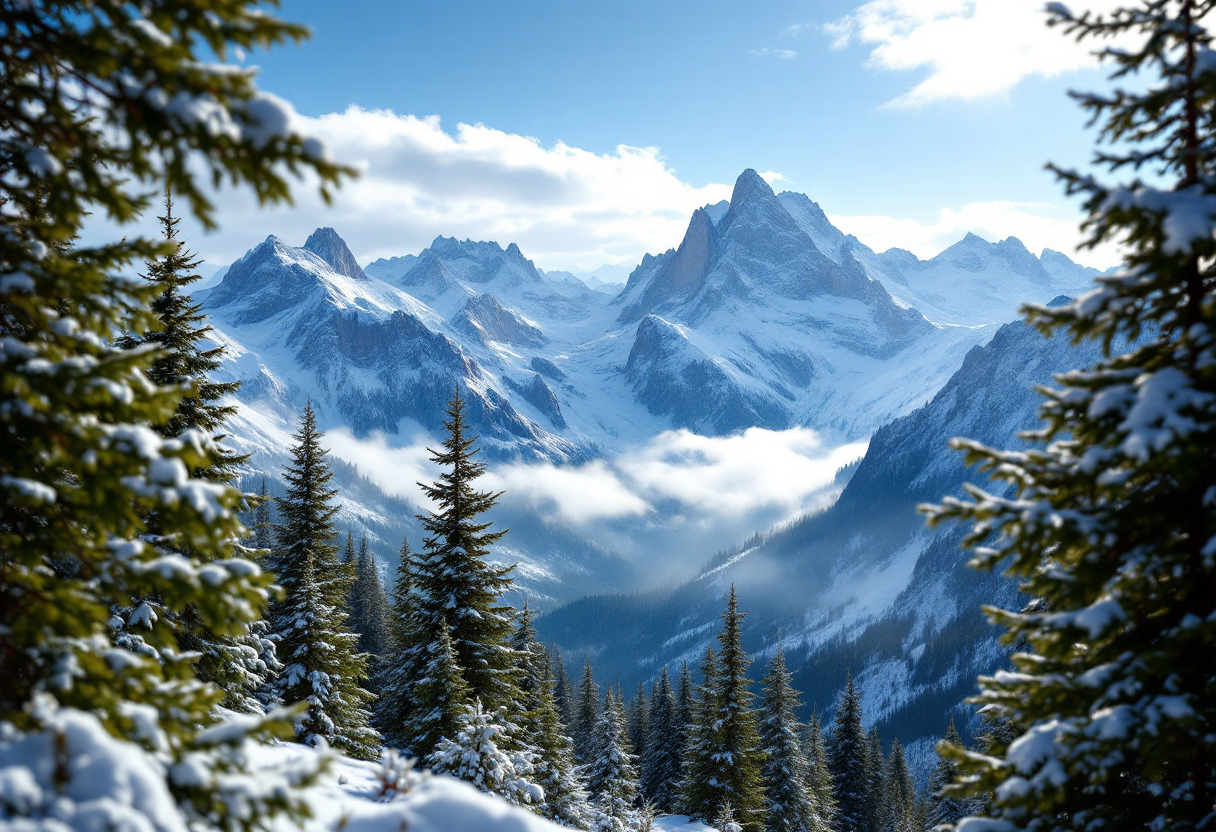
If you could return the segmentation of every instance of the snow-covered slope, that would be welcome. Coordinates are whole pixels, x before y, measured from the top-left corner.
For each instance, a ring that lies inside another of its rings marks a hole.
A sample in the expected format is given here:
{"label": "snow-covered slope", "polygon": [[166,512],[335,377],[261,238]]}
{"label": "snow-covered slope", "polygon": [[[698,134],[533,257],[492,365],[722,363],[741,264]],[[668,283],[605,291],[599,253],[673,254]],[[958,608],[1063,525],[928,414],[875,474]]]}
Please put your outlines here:
{"label": "snow-covered slope", "polygon": [[[718,628],[726,591],[734,583],[747,618],[744,643],[758,661],[756,676],[780,639],[807,708],[829,709],[850,669],[863,691],[867,723],[879,723],[906,742],[942,735],[950,712],[973,687],[976,674],[995,670],[1005,656],[978,610],[982,603],[1019,604],[1014,587],[999,576],[982,575],[966,568],[958,529],[927,530],[915,506],[961,492],[962,483],[975,478],[946,443],[959,434],[1001,447],[1013,444],[1015,431],[1035,425],[1039,399],[1033,385],[1050,382],[1051,373],[1087,364],[1097,356],[1094,346],[1071,347],[1065,338],[1045,339],[1022,322],[1002,326],[989,345],[974,348],[956,373],[928,404],[878,430],[839,499],[831,508],[717,559],[699,578],[676,589],[639,596],[602,597],[575,602],[538,619],[537,626],[575,665],[590,654],[598,672],[629,686],[656,673],[664,664],[695,663]],[[601,637],[610,625],[612,638]]]}
{"label": "snow-covered slope", "polygon": [[[967,240],[927,264],[895,266],[899,253],[877,255],[844,237],[806,197],[777,196],[753,170],[740,175],[731,200],[696,211],[679,248],[645,257],[616,297],[592,289],[575,277],[540,272],[516,246],[439,237],[423,252],[360,266],[334,229],[320,228],[299,248],[270,236],[229,267],[218,285],[196,292],[228,352],[227,372],[243,382],[233,441],[255,454],[250,484],[280,468],[299,411],[310,398],[324,430],[345,432],[374,450],[375,464],[341,472],[343,493],[353,492],[344,521],[376,532],[375,548],[390,563],[403,535],[416,530],[412,511],[396,495],[413,492],[414,471],[387,472],[391,451],[433,444],[440,434],[444,405],[459,386],[487,459],[496,464],[580,465],[644,446],[665,431],[681,428],[720,437],[752,428],[814,428],[828,444],[865,440],[881,425],[918,407],[943,385],[970,349],[997,330],[981,314],[963,323],[944,322],[914,306],[894,276],[911,285],[953,275],[949,298],[958,309],[988,305],[1001,321],[1012,317],[1017,303],[995,304],[994,284],[1012,298],[1003,269],[1014,260],[1029,275],[1017,300],[1047,300],[1082,271],[1061,255],[1014,257],[1015,244]],[[646,573],[551,512],[516,507],[508,557],[521,559],[520,583],[537,598],[564,600],[596,588],[640,587]],[[645,522],[635,538],[621,545],[645,552]],[[980,252],[969,261],[957,248]],[[920,295],[944,309],[926,289]]]}

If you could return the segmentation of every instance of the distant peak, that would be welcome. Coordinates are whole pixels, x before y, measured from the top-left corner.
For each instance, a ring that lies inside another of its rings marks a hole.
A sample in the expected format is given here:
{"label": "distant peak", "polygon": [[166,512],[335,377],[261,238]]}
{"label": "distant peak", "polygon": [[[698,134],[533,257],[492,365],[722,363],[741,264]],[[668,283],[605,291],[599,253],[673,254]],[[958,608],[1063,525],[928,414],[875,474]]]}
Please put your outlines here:
{"label": "distant peak", "polygon": [[737,206],[747,201],[758,198],[771,198],[776,196],[771,188],[755,170],[748,168],[740,175],[735,183],[730,202],[732,206]]}
{"label": "distant peak", "polygon": [[985,245],[989,245],[988,241],[972,232],[967,232],[965,236],[961,242],[971,244],[980,243]]}
{"label": "distant peak", "polygon": [[331,266],[336,272],[356,280],[366,280],[367,276],[357,262],[345,242],[332,227],[323,227],[317,229],[309,236],[304,245],[305,249],[315,254]]}

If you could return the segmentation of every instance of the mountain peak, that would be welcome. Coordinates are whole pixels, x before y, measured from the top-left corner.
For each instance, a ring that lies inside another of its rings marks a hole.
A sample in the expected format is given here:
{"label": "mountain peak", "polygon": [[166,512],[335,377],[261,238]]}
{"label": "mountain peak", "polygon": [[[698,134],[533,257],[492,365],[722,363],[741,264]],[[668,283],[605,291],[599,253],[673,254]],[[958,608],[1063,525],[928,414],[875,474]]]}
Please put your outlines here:
{"label": "mountain peak", "polygon": [[317,228],[308,238],[303,248],[315,254],[331,266],[336,272],[357,280],[368,280],[367,276],[357,262],[345,242],[332,227]]}
{"label": "mountain peak", "polygon": [[738,177],[733,190],[730,202],[732,206],[737,206],[749,200],[757,198],[774,197],[775,195],[772,189],[755,170],[748,168]]}

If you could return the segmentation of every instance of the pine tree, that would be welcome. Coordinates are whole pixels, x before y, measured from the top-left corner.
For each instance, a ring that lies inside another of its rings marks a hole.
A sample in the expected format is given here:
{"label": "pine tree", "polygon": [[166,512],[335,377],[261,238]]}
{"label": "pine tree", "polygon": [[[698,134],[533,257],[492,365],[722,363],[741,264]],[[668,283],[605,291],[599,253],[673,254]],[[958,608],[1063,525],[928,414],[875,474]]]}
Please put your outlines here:
{"label": "pine tree", "polygon": [[[983,802],[972,798],[962,798],[943,794],[943,789],[955,781],[957,764],[949,754],[939,752],[939,757],[929,781],[929,809],[925,829],[931,829],[943,825],[954,825],[964,817],[982,809]],[[948,748],[963,748],[963,743],[952,717],[941,745],[944,750]]]}
{"label": "pine tree", "polygon": [[577,775],[572,742],[564,733],[554,697],[550,657],[538,640],[526,602],[518,620],[511,644],[521,662],[520,690],[521,698],[516,704],[520,743],[534,754],[532,779],[544,789],[544,802],[538,809],[543,815],[568,826],[584,827],[589,821],[588,797]]}
{"label": "pine tree", "polygon": [[355,578],[349,601],[349,628],[359,636],[358,652],[369,656],[369,675],[364,685],[370,692],[378,694],[382,663],[389,646],[388,619],[388,602],[375,559],[368,549],[366,534],[363,534],[354,566]]}
{"label": "pine tree", "polygon": [[629,749],[638,759],[640,768],[642,766],[648,729],[648,717],[646,696],[644,687],[640,682],[633,700],[630,705],[627,723],[627,734],[629,741]]}
{"label": "pine tree", "polygon": [[408,540],[403,540],[390,602],[387,629],[388,643],[379,681],[380,689],[375,711],[375,723],[388,746],[405,749],[409,739],[405,730],[410,720],[410,691],[413,680],[413,670],[407,650],[418,641],[411,629],[414,623],[412,589],[413,555]]}
{"label": "pine tree", "polygon": [[688,740],[692,716],[694,689],[690,670],[687,661],[683,661],[676,693],[675,725],[674,744],[678,749],[682,759]]}
{"label": "pine tree", "polygon": [[867,738],[866,769],[868,786],[866,810],[868,819],[867,828],[877,830],[882,828],[885,817],[884,813],[888,804],[885,779],[886,763],[882,748],[882,742],[876,726],[872,726]]}
{"label": "pine tree", "polygon": [[[0,742],[56,750],[25,765],[9,758],[7,777],[24,788],[17,826],[74,828],[99,819],[80,815],[81,769],[120,776],[138,762],[149,776],[141,780],[142,804],[130,790],[107,794],[105,823],[116,828],[250,829],[269,825],[276,810],[302,806],[289,787],[259,794],[229,775],[243,768],[243,739],[289,729],[281,719],[249,718],[197,738],[215,723],[221,691],[198,681],[167,628],[148,636],[163,661],[137,654],[115,656],[109,625],[112,603],[154,597],[172,615],[194,606],[201,622],[219,636],[240,636],[268,600],[269,581],[231,545],[243,536],[240,494],[228,484],[192,475],[219,465],[224,453],[205,432],[168,439],[153,428],[170,422],[187,390],[157,386],[148,375],[158,350],[121,350],[114,335],[154,329],[156,287],[123,278],[135,265],[172,254],[170,245],[131,235],[109,245],[73,246],[91,213],[128,226],[149,209],[150,195],[170,186],[207,228],[215,223],[199,177],[252,188],[261,203],[280,202],[290,195],[286,171],[317,173],[325,193],[344,170],[326,162],[317,142],[272,122],[290,123],[286,105],[257,91],[253,73],[215,64],[216,57],[270,46],[305,32],[275,19],[259,3],[236,0],[202,13],[196,6],[171,0],[140,4],[101,0],[88,5],[52,1],[2,6],[3,129],[0,133],[0,205],[4,205],[0,243],[0,673]],[[206,120],[185,116],[182,101],[208,110]],[[95,741],[88,757],[72,741],[84,735]],[[190,778],[170,776],[189,755]],[[143,810],[153,802],[167,813],[155,819]]]}
{"label": "pine tree", "polygon": [[579,684],[575,718],[572,733],[572,738],[574,742],[576,759],[580,765],[587,765],[594,757],[595,751],[594,736],[599,714],[598,700],[599,690],[594,678],[589,657],[585,662],[583,673]]}
{"label": "pine tree", "polygon": [[792,679],[785,665],[779,644],[777,654],[770,663],[763,684],[760,714],[760,746],[766,757],[761,771],[767,811],[766,829],[773,832],[818,832],[821,828],[813,791],[807,788],[804,779],[808,764],[801,748],[795,710],[799,706],[798,693],[792,687]]}
{"label": "pine tree", "polygon": [[432,647],[427,652],[427,662],[421,669],[421,674],[412,680],[411,695],[419,700],[432,703],[430,721],[439,739],[455,739],[465,723],[472,700],[450,636],[450,628],[441,625]]}
{"label": "pine tree", "polygon": [[271,499],[268,492],[265,478],[263,476],[255,509],[253,532],[253,544],[257,549],[266,551],[271,549],[273,545],[273,523],[271,513]]}
{"label": "pine tree", "polygon": [[349,566],[339,563],[332,520],[337,508],[332,502],[337,492],[327,487],[333,475],[327,466],[311,403],[307,404],[285,476],[287,484],[286,497],[277,500],[280,523],[276,528],[276,545],[273,557],[277,581],[284,590],[284,598],[271,608],[270,625],[284,669],[272,685],[276,696],[286,703],[308,701],[308,709],[297,727],[297,738],[312,745],[321,739],[351,755],[368,759],[375,757],[380,735],[368,725],[370,715],[367,709],[374,697],[359,684],[367,675],[367,657],[357,652],[358,636],[348,630],[345,607],[354,576]]}
{"label": "pine tree", "polygon": [[675,809],[680,771],[681,749],[679,743],[672,740],[677,737],[676,720],[676,701],[671,686],[667,668],[663,667],[659,681],[652,690],[641,785],[644,798],[660,812],[671,813]]}
{"label": "pine tree", "polygon": [[483,709],[479,701],[475,700],[462,712],[459,729],[454,739],[442,738],[425,761],[434,772],[448,774],[471,783],[482,791],[498,794],[510,803],[523,806],[541,804],[544,799],[543,789],[529,779],[532,772],[531,762],[525,754],[507,752],[508,739],[515,727],[505,720],[505,713],[491,715]]}
{"label": "pine tree", "polygon": [[564,659],[559,648],[555,644],[550,651],[552,663],[552,672],[555,680],[554,693],[555,702],[564,729],[569,733],[575,722],[575,697],[573,687],[566,668]]}
{"label": "pine tree", "polygon": [[589,791],[600,816],[595,828],[604,832],[626,832],[634,828],[636,816],[633,806],[638,794],[638,778],[635,766],[636,758],[626,750],[627,738],[624,714],[619,700],[610,691],[596,722],[594,733],[595,756],[584,768]]}
{"label": "pine tree", "polygon": [[[466,436],[464,406],[457,389],[447,408],[446,436],[441,451],[431,451],[431,460],[444,469],[436,483],[422,486],[425,494],[438,510],[419,517],[425,530],[424,550],[412,567],[410,623],[401,655],[405,672],[415,679],[429,661],[438,629],[447,626],[469,694],[490,714],[509,707],[519,698],[517,658],[509,643],[513,627],[514,609],[501,603],[501,595],[511,587],[510,569],[493,566],[486,561],[491,546],[503,537],[504,531],[489,531],[490,523],[480,521],[483,514],[495,505],[498,494],[476,490],[475,482],[484,472],[485,464],[475,460],[477,437]],[[404,729],[404,744],[417,756],[427,756],[441,737],[435,718],[437,704],[415,691],[410,693],[409,719]]]}
{"label": "pine tree", "polygon": [[817,712],[813,711],[810,719],[801,732],[802,746],[807,765],[803,780],[805,788],[810,792],[819,820],[817,828],[821,830],[835,829],[836,808],[835,791],[821,724]]}
{"label": "pine tree", "polygon": [[828,765],[832,778],[836,808],[834,832],[871,832],[870,785],[868,762],[870,756],[869,741],[862,727],[860,699],[850,673],[835,716],[828,754]]}
{"label": "pine tree", "polygon": [[763,829],[765,822],[764,794],[761,773],[763,753],[760,749],[756,714],[751,706],[753,698],[746,672],[750,663],[741,647],[741,624],[744,614],[738,612],[736,594],[732,585],[722,631],[718,636],[721,652],[717,659],[707,651],[705,668],[706,678],[694,712],[694,730],[690,738],[691,750],[685,761],[691,764],[683,773],[682,793],[686,810],[691,817],[709,820],[724,801],[730,803],[745,830]]}
{"label": "pine tree", "polygon": [[917,810],[917,797],[915,787],[908,769],[902,747],[896,738],[887,757],[884,773],[883,803],[881,810],[881,831],[886,832],[921,832],[915,825]]}
{"label": "pine tree", "polygon": [[961,794],[995,796],[986,814],[1011,828],[1079,829],[1211,829],[1216,793],[1216,667],[1211,660],[1216,642],[1216,378],[1216,243],[1212,231],[1216,186],[1216,147],[1211,105],[1216,88],[1209,27],[1216,5],[1211,0],[1143,1],[1104,13],[1074,15],[1061,3],[1050,4],[1050,22],[1076,38],[1102,44],[1098,55],[1114,64],[1113,78],[1135,81],[1111,94],[1077,95],[1107,143],[1096,159],[1112,172],[1149,166],[1151,179],[1108,184],[1093,175],[1055,169],[1070,192],[1086,195],[1088,246],[1117,240],[1126,256],[1121,273],[1097,278],[1098,287],[1066,306],[1026,308],[1029,320],[1042,331],[1101,343],[1105,356],[1091,367],[1056,376],[1057,389],[1043,389],[1042,428],[1024,435],[1033,448],[1010,454],[961,440],[968,459],[1002,481],[990,494],[974,488],[968,500],[948,500],[929,510],[932,522],[956,518],[973,524],[966,540],[980,569],[1004,568],[1029,595],[1045,600],[1047,611],[988,611],[1009,642],[1025,641],[1030,648],[1014,656],[1017,672],[982,678],[978,703],[1022,728],[1012,742],[997,741],[989,755],[950,750],[963,772]]}

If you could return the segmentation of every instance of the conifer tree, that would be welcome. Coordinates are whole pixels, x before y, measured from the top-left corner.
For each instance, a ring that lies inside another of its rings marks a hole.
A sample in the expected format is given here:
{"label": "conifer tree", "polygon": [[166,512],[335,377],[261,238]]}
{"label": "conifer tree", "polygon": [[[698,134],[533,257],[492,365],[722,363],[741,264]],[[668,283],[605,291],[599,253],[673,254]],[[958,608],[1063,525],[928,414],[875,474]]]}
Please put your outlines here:
{"label": "conifer tree", "polygon": [[870,758],[869,741],[862,727],[861,703],[850,673],[836,713],[828,753],[828,765],[832,778],[836,808],[834,832],[871,832],[870,785],[868,762]]}
{"label": "conifer tree", "polygon": [[887,805],[886,784],[885,774],[886,770],[886,762],[882,747],[882,742],[876,726],[872,726],[867,738],[866,766],[868,789],[866,810],[868,814],[867,828],[877,830],[882,828],[884,821],[884,813]]}
{"label": "conifer tree", "polygon": [[255,510],[253,532],[253,544],[257,549],[266,551],[271,549],[273,545],[273,523],[271,513],[271,499],[268,492],[265,478],[263,476]]}
{"label": "conifer tree", "polygon": [[644,772],[644,763],[646,740],[648,732],[648,715],[646,695],[643,684],[639,684],[633,700],[630,704],[627,726],[627,734],[629,741],[629,749],[638,759],[639,766]]}
{"label": "conifer tree", "polygon": [[1033,447],[1012,454],[961,440],[968,459],[1001,481],[994,489],[930,508],[930,520],[957,519],[973,524],[966,539],[979,569],[1003,568],[1048,609],[1023,612],[988,610],[1010,644],[1023,640],[1029,648],[1014,656],[1017,672],[982,678],[978,703],[1021,728],[1011,742],[997,741],[989,754],[950,751],[961,766],[963,787],[952,794],[995,795],[985,815],[1013,828],[1081,829],[1210,830],[1216,795],[1216,666],[1210,661],[1216,642],[1216,392],[1216,243],[1212,231],[1216,202],[1216,131],[1211,114],[1216,78],[1209,27],[1216,4],[1208,0],[1127,2],[1104,14],[1074,14],[1062,3],[1049,4],[1050,22],[1072,36],[1099,44],[1099,56],[1113,64],[1113,78],[1135,80],[1111,94],[1076,95],[1101,131],[1097,162],[1113,172],[1149,167],[1150,178],[1108,183],[1093,174],[1055,169],[1071,192],[1085,195],[1087,246],[1117,241],[1126,255],[1121,272],[1097,278],[1098,288],[1059,308],[1027,307],[1028,319],[1042,331],[1101,343],[1105,356],[1093,366],[1056,376],[1056,389],[1043,389],[1042,429],[1024,435]]}
{"label": "conifer tree", "polygon": [[917,810],[917,794],[906,761],[901,744],[895,739],[885,763],[883,797],[881,809],[881,831],[886,832],[921,832],[915,825]]}
{"label": "conifer tree", "polygon": [[354,566],[355,578],[349,601],[349,624],[351,631],[359,635],[358,652],[369,656],[369,676],[364,685],[372,692],[378,694],[382,663],[389,645],[388,622],[388,602],[375,559],[368,549],[366,534],[363,534]]}
{"label": "conifer tree", "polygon": [[544,789],[544,801],[538,808],[543,815],[568,826],[582,827],[589,823],[588,797],[578,777],[571,740],[564,734],[553,693],[554,686],[548,652],[537,640],[529,609],[525,603],[512,638],[512,646],[521,662],[520,690],[521,698],[516,705],[520,743],[534,753],[532,780]]}
{"label": "conifer tree", "polygon": [[660,812],[670,813],[675,809],[680,771],[681,748],[677,739],[676,716],[676,701],[671,686],[667,668],[663,667],[659,680],[652,691],[641,786],[644,798]]}
{"label": "conifer tree", "polygon": [[353,568],[356,560],[356,554],[353,539],[353,533],[348,531],[342,557],[342,564]]}
{"label": "conifer tree", "polygon": [[579,684],[576,711],[572,734],[575,747],[576,760],[582,765],[590,763],[595,753],[595,726],[598,720],[599,712],[598,699],[600,690],[594,680],[590,659],[587,657]]}
{"label": "conifer tree", "polygon": [[720,671],[717,656],[711,644],[707,646],[700,668],[702,681],[693,692],[688,725],[681,766],[679,804],[683,813],[694,819],[707,820],[716,816],[723,799],[714,779],[717,771],[716,755],[719,744],[716,727],[720,710],[719,703]]}
{"label": "conifer tree", "polygon": [[694,692],[694,687],[688,663],[683,661],[676,691],[675,728],[675,745],[679,750],[682,758],[688,739],[692,715]]}
{"label": "conifer tree", "polygon": [[801,732],[802,746],[807,765],[803,780],[805,786],[810,793],[819,819],[819,830],[835,829],[836,804],[834,787],[821,723],[817,712],[813,711],[810,719]]}
{"label": "conifer tree", "polygon": [[448,774],[471,783],[480,790],[497,794],[516,806],[540,805],[544,799],[543,790],[529,778],[532,773],[531,761],[526,754],[506,750],[515,727],[505,720],[505,710],[494,716],[482,708],[480,702],[475,699],[462,710],[460,727],[453,739],[442,737],[425,761],[434,772]]}
{"label": "conifer tree", "polygon": [[[955,825],[964,817],[982,809],[984,801],[973,798],[965,798],[944,794],[942,790],[956,780],[957,764],[949,754],[939,751],[939,757],[929,781],[929,810],[925,828],[930,829],[943,825]],[[956,728],[952,717],[941,745],[944,751],[951,748],[963,748],[963,742]]]}
{"label": "conifer tree", "polygon": [[552,662],[552,672],[555,680],[554,689],[554,697],[560,719],[565,730],[570,734],[575,723],[575,696],[573,686],[567,671],[564,659],[559,648],[555,644],[550,651]]}
{"label": "conifer tree", "polygon": [[[154,597],[171,614],[195,607],[200,621],[219,636],[240,636],[267,601],[270,580],[231,546],[244,535],[238,517],[243,497],[230,485],[193,475],[219,463],[224,453],[204,431],[168,438],[153,428],[171,421],[186,390],[158,387],[148,376],[158,351],[120,349],[115,334],[153,330],[156,287],[120,277],[136,265],[171,254],[171,246],[132,235],[109,245],[73,246],[90,213],[127,226],[146,212],[150,195],[171,187],[205,226],[213,227],[212,209],[194,175],[252,189],[263,204],[288,198],[287,171],[318,174],[324,193],[344,170],[326,161],[320,144],[294,131],[288,105],[257,91],[252,72],[216,63],[235,50],[256,51],[305,32],[275,19],[259,3],[237,0],[205,10],[172,0],[139,3],[98,0],[88,5],[51,1],[3,5],[0,153],[0,536],[0,744],[55,749],[44,758],[7,759],[6,782],[22,784],[16,826],[74,828],[93,822],[70,797],[97,786],[82,771],[122,776],[142,765],[141,790],[109,793],[103,822],[116,828],[242,829],[268,826],[276,809],[301,806],[288,787],[260,793],[230,774],[243,768],[242,740],[289,729],[280,717],[247,719],[197,738],[214,723],[222,692],[198,681],[167,628],[148,635],[161,660],[137,654],[115,656],[108,626],[112,603]],[[189,757],[190,778],[169,776]],[[144,810],[152,802],[165,812],[155,818]],[[88,756],[76,740],[94,740]],[[170,538],[183,551],[169,552],[163,544]]]}
{"label": "conifer tree", "polygon": [[472,702],[468,686],[465,682],[450,635],[450,628],[441,625],[432,647],[427,653],[427,663],[421,668],[422,673],[412,681],[411,694],[419,700],[431,703],[429,718],[438,739],[455,739],[465,724],[469,707]]}
{"label": "conifer tree", "polygon": [[272,686],[277,698],[285,702],[309,702],[304,718],[297,725],[297,738],[312,745],[322,739],[352,756],[368,759],[375,757],[380,737],[368,724],[370,715],[367,709],[374,697],[359,684],[367,675],[367,657],[357,652],[358,636],[349,631],[345,606],[354,577],[349,565],[339,563],[332,519],[338,508],[332,503],[338,492],[328,487],[331,477],[310,401],[305,408],[285,476],[287,484],[286,497],[277,500],[279,518],[273,560],[277,581],[284,591],[284,599],[272,606],[269,624],[284,668]]}
{"label": "conifer tree", "polygon": [[409,647],[418,641],[411,629],[414,624],[412,590],[412,574],[414,557],[407,539],[403,541],[390,601],[387,630],[388,645],[379,680],[380,689],[375,711],[375,723],[388,746],[406,749],[409,738],[405,729],[410,720],[410,689],[414,680],[412,664],[408,653]]}
{"label": "conifer tree", "polygon": [[[437,510],[419,517],[425,531],[424,550],[412,566],[410,623],[400,655],[409,678],[420,678],[419,671],[430,662],[438,628],[447,626],[470,697],[479,701],[488,714],[510,707],[519,697],[517,658],[509,643],[513,628],[514,609],[501,603],[501,596],[511,585],[509,570],[486,562],[490,549],[506,532],[492,531],[482,515],[494,506],[499,495],[475,489],[476,480],[484,473],[485,465],[477,460],[476,436],[466,436],[464,404],[457,389],[448,405],[443,451],[431,451],[431,460],[443,469],[437,482],[421,487]],[[435,718],[437,704],[412,691],[404,741],[414,755],[427,756],[441,737]]]}
{"label": "conifer tree", "polygon": [[626,748],[628,741],[622,704],[610,691],[598,716],[594,732],[595,756],[584,769],[589,791],[598,814],[596,829],[605,832],[626,832],[634,828],[636,816],[633,806],[638,795],[638,778],[635,765],[636,759]]}
{"label": "conifer tree", "polygon": [[785,665],[781,648],[779,644],[777,653],[770,663],[763,684],[760,713],[760,747],[765,755],[762,773],[767,814],[766,829],[770,832],[819,832],[821,827],[813,792],[805,785],[807,762],[801,747],[795,710],[798,706],[798,692],[792,688],[792,679]]}

